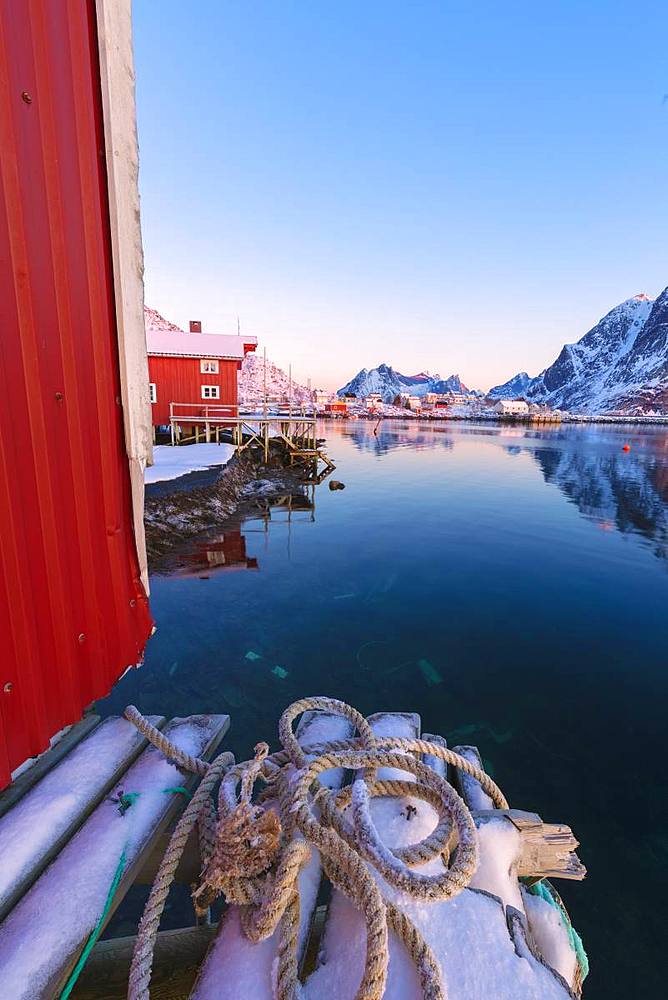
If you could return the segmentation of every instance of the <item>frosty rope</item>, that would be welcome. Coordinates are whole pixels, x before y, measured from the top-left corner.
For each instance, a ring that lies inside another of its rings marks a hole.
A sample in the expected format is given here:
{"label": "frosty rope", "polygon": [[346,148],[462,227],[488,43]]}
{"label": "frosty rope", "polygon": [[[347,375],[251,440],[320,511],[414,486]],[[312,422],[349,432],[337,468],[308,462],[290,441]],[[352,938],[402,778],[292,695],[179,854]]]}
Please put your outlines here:
{"label": "frosty rope", "polygon": [[[426,1000],[445,1000],[446,995],[434,955],[411,919],[382,897],[371,868],[390,884],[415,899],[432,901],[450,899],[468,885],[479,860],[472,814],[451,785],[415,755],[436,757],[476,778],[500,810],[509,805],[493,780],[474,764],[440,744],[423,740],[375,736],[365,718],[351,706],[328,697],[303,698],[288,707],[279,721],[279,738],[283,749],[270,755],[266,744],[257,744],[255,759],[229,767],[222,780],[218,800],[218,820],[215,828],[210,792],[226,765],[221,756],[211,765],[177,827],[156,876],[138,934],[129,982],[128,1000],[148,1000],[152,956],[159,919],[188,833],[197,821],[205,828],[202,877],[192,896],[197,907],[204,909],[219,895],[240,906],[243,931],[252,942],[266,939],[279,927],[278,1000],[295,1000],[298,990],[299,874],[314,847],[319,851],[327,878],[360,909],[367,929],[365,967],[356,1000],[380,1000],[384,992],[388,962],[388,927],[401,939],[415,964]],[[440,816],[436,828],[422,842],[393,851],[381,842],[370,813],[370,798],[381,795],[414,797],[428,802]],[[293,732],[293,723],[302,714],[313,709],[344,716],[354,725],[358,737],[301,748]],[[358,774],[351,787],[332,792],[320,782],[320,775],[335,768],[351,768]],[[434,875],[410,870],[439,855],[449,859],[454,846],[451,863]],[[415,781],[377,780],[375,774],[378,767],[390,767],[412,774]],[[145,720],[134,708],[125,714],[151,739]],[[254,785],[259,779],[267,785],[253,803]],[[277,814],[263,805],[269,800],[276,802]],[[189,762],[199,767],[205,763],[191,757]]]}

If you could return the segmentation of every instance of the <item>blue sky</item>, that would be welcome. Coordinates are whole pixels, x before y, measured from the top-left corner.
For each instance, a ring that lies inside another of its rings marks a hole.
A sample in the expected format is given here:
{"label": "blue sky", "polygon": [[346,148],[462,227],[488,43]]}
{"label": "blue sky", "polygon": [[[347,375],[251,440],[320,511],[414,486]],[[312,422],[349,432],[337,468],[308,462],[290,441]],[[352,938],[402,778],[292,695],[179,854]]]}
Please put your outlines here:
{"label": "blue sky", "polygon": [[523,369],[535,374],[554,359],[562,343],[577,339],[612,306],[641,290],[655,296],[668,282],[667,241],[668,11],[664,2],[426,2],[403,0],[256,0],[252,3],[133,0],[147,302],[178,323],[200,317],[206,330],[233,334],[239,314],[243,332],[257,336],[271,359],[319,385],[335,389],[359,369],[386,361],[407,374],[426,368],[483,390]]}

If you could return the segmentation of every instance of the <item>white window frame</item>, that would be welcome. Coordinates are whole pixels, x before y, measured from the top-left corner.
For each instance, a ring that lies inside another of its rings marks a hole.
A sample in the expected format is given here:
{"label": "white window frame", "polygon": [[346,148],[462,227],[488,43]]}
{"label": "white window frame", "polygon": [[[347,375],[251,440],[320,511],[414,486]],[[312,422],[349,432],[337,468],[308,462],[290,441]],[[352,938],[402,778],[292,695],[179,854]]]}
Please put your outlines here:
{"label": "white window frame", "polygon": [[200,374],[219,374],[219,361],[215,359],[202,359],[200,362]]}
{"label": "white window frame", "polygon": [[214,385],[201,385],[201,398],[204,400],[220,400],[220,386]]}
{"label": "white window frame", "polygon": [[149,393],[151,405],[157,403],[157,390],[156,383],[152,382],[149,382]]}

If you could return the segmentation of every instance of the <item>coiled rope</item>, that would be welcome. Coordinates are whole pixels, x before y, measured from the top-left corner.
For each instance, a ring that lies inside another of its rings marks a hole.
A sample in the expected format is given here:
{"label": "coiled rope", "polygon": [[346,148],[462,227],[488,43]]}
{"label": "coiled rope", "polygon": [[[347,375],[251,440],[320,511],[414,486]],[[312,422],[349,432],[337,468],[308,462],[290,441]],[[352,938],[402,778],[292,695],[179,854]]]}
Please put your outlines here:
{"label": "coiled rope", "polygon": [[[366,929],[365,967],[356,1000],[380,1000],[384,992],[388,962],[388,928],[401,939],[415,964],[425,1000],[447,1000],[436,958],[415,925],[401,910],[383,898],[373,872],[415,900],[440,901],[452,898],[468,885],[479,861],[473,816],[450,783],[418,759],[428,753],[476,778],[499,809],[509,808],[505,797],[487,773],[444,746],[424,740],[375,736],[364,716],[344,702],[324,697],[301,698],[286,709],[279,722],[280,751],[269,755],[267,743],[257,744],[254,759],[235,765],[229,754],[222,754],[211,764],[183,755],[131,705],[124,714],[173,761],[204,777],[177,825],[158,871],[139,928],[129,979],[128,1000],[148,1000],[154,946],[160,917],[189,833],[198,824],[203,870],[192,896],[196,907],[204,911],[218,895],[241,907],[242,930],[255,943],[279,930],[277,1000],[295,1000],[298,990],[298,940],[300,919],[298,877],[313,848],[318,849],[326,876],[362,913]],[[370,811],[370,799],[376,796],[410,796],[428,802],[439,814],[435,830],[419,843],[391,851],[377,834]],[[301,748],[293,732],[293,724],[302,713],[313,710],[342,715],[353,724],[357,737]],[[355,770],[353,785],[336,792],[321,784],[320,775],[337,767]],[[395,768],[413,775],[414,781],[376,779],[376,768]],[[411,869],[439,855],[446,861],[442,870],[429,874]],[[217,815],[210,795],[221,775]],[[266,785],[253,802],[255,782]]]}

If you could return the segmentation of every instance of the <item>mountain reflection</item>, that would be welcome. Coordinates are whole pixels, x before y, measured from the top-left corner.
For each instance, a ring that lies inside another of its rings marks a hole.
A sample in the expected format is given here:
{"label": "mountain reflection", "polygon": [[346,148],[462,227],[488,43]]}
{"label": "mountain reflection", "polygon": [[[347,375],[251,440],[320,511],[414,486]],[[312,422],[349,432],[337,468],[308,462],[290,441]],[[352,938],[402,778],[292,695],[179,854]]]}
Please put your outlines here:
{"label": "mountain reflection", "polygon": [[618,454],[602,453],[588,450],[582,441],[582,447],[560,448],[539,447],[526,449],[539,466],[546,482],[557,486],[565,497],[576,506],[582,515],[596,522],[600,529],[639,534],[652,541],[655,554],[662,559],[668,559],[668,469],[654,456],[639,456],[635,458],[623,453]]}

